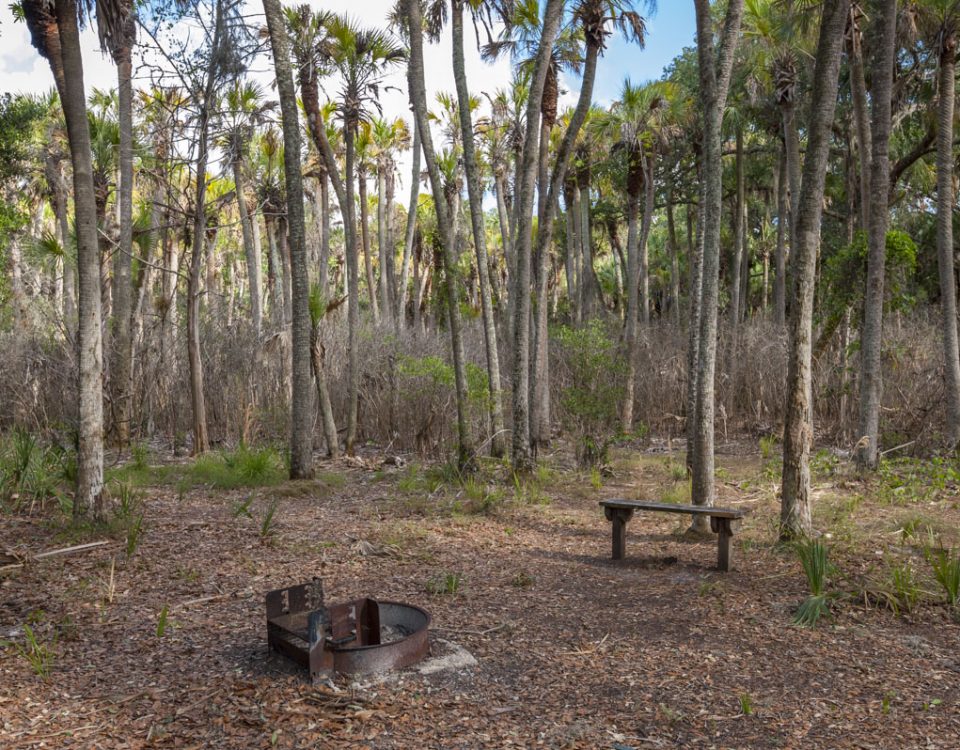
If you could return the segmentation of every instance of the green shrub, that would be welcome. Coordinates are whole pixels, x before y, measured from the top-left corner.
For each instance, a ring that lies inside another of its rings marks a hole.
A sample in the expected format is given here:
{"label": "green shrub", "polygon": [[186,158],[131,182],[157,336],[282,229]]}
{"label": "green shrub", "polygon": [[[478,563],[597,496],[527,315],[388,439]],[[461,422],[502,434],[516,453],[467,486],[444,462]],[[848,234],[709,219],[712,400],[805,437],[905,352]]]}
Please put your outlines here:
{"label": "green shrub", "polygon": [[956,606],[960,597],[960,556],[942,547],[934,551],[928,549],[926,556],[934,572],[935,578],[944,591],[947,603],[951,606]]}
{"label": "green shrub", "polygon": [[812,540],[808,539],[794,545],[801,564],[811,593],[799,606],[795,614],[794,623],[802,627],[814,627],[822,615],[828,611],[830,598],[826,591],[826,581],[832,570],[828,557],[828,551],[825,545],[819,540]]}
{"label": "green shrub", "polygon": [[620,409],[625,395],[626,363],[618,350],[618,346],[601,322],[594,320],[580,328],[561,327],[557,330],[556,337],[559,359],[558,367],[561,385],[559,396],[560,418],[563,424],[576,438],[578,460],[582,468],[601,466],[607,462],[609,449],[618,433]]}

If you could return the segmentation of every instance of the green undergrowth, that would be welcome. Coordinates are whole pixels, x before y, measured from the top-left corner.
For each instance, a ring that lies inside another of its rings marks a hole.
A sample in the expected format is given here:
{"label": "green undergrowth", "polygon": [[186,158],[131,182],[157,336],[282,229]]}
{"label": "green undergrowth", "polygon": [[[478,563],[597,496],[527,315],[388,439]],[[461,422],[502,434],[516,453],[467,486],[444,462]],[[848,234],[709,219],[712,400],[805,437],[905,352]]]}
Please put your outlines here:
{"label": "green undergrowth", "polygon": [[269,447],[255,449],[242,445],[236,449],[204,454],[187,463],[153,465],[144,460],[135,460],[108,472],[108,479],[128,483],[137,487],[151,487],[174,486],[181,491],[195,487],[205,487],[221,490],[274,486],[283,483],[286,479],[287,473],[284,460],[277,450]]}

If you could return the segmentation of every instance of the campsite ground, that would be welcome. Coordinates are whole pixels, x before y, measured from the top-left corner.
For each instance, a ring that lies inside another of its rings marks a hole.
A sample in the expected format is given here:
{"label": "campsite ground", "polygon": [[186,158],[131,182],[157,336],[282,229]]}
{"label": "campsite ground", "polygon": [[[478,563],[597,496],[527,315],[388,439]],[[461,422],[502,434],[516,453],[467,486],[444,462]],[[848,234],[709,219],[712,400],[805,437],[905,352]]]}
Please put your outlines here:
{"label": "campsite ground", "polygon": [[[0,741],[4,748],[585,748],[955,748],[960,746],[960,618],[944,601],[925,554],[935,546],[960,547],[957,464],[895,461],[867,483],[825,452],[815,460],[816,518],[835,568],[829,578],[830,614],[813,629],[793,626],[793,611],[809,592],[795,549],[775,543],[778,467],[773,446],[733,446],[719,456],[719,501],[751,511],[735,539],[735,572],[715,572],[716,541],[687,539],[683,515],[639,515],[628,526],[627,560],[611,562],[609,526],[596,502],[605,496],[687,501],[682,455],[663,445],[615,452],[611,477],[577,472],[565,449],[547,457],[536,478],[514,483],[503,464],[487,463],[476,477],[459,483],[447,469],[410,460],[403,466],[383,465],[383,453],[321,464],[316,481],[291,483],[268,471],[230,482],[231,465],[197,472],[184,463],[159,466],[156,455],[112,472],[118,516],[108,529],[76,529],[54,507],[0,513],[0,638]],[[266,649],[263,594],[316,576],[322,576],[329,602],[365,595],[419,604],[433,614],[432,644],[437,653],[461,647],[477,662],[427,675],[410,670],[387,680],[313,686]],[[102,539],[109,545],[32,561],[26,555]]]}

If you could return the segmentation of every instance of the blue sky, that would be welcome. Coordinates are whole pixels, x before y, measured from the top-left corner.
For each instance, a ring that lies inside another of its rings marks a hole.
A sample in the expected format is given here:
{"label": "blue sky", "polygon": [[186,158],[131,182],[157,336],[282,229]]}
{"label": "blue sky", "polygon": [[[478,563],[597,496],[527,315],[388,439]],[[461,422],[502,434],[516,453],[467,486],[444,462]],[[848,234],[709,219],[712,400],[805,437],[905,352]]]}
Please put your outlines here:
{"label": "blue sky", "polygon": [[632,44],[627,44],[620,35],[611,39],[609,47],[599,65],[594,97],[598,104],[608,104],[617,99],[624,78],[629,76],[635,84],[659,78],[665,68],[685,47],[694,45],[695,27],[694,3],[690,0],[660,0],[656,13],[647,17],[647,43],[643,50]]}

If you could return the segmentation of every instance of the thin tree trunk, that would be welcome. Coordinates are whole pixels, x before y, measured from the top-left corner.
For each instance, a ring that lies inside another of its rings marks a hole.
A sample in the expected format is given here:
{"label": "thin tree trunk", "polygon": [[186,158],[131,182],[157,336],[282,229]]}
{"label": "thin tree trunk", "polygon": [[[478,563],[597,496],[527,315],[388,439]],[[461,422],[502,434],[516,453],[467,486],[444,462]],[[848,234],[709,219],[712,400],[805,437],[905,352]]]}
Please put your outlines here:
{"label": "thin tree trunk", "polygon": [[517,215],[517,226],[512,235],[517,238],[516,251],[516,270],[511,297],[515,299],[513,334],[514,339],[513,362],[513,419],[512,464],[515,471],[522,472],[530,471],[534,464],[530,438],[530,336],[531,302],[529,291],[531,285],[532,229],[535,185],[539,152],[540,108],[554,41],[559,30],[564,3],[560,0],[547,0],[542,25],[542,33],[531,79],[526,110],[526,128],[519,177]]}
{"label": "thin tree trunk", "polygon": [[394,308],[391,301],[391,292],[389,268],[389,254],[392,253],[392,248],[388,246],[386,167],[380,166],[377,170],[377,218],[378,252],[380,269],[379,280],[379,306],[385,316],[390,316]]}
{"label": "thin tree trunk", "polygon": [[738,126],[736,134],[735,159],[736,187],[736,196],[733,214],[733,237],[734,241],[733,250],[733,260],[730,271],[730,295],[729,320],[732,332],[732,354],[736,358],[737,342],[737,332],[740,318],[741,288],[741,266],[743,262],[743,208],[745,200],[745,180],[743,158],[743,128]]}
{"label": "thin tree trunk", "polygon": [[474,448],[469,425],[467,407],[468,391],[463,343],[460,324],[459,293],[456,276],[455,253],[456,236],[454,231],[452,218],[447,210],[441,174],[438,167],[429,125],[424,77],[422,17],[419,0],[404,0],[409,27],[410,41],[408,72],[409,93],[421,137],[424,159],[428,168],[443,248],[446,288],[457,400],[458,464],[461,470],[469,470],[474,461]]}
{"label": "thin tree trunk", "polygon": [[679,259],[680,252],[675,223],[673,185],[668,185],[666,199],[666,210],[668,230],[668,236],[670,259],[670,315],[678,330],[681,324],[680,311],[680,282]]}
{"label": "thin tree trunk", "polygon": [[786,326],[786,250],[788,226],[788,180],[786,172],[786,147],[782,144],[775,182],[775,190],[777,197],[777,231],[775,257],[774,296],[774,319],[777,326]]}
{"label": "thin tree trunk", "polygon": [[379,326],[380,314],[372,265],[369,230],[369,218],[368,214],[369,208],[367,190],[367,176],[359,169],[357,176],[358,186],[358,197],[360,208],[360,232],[364,259],[367,289],[374,324]]}
{"label": "thin tree trunk", "polygon": [[[406,308],[408,293],[409,267],[413,251],[416,228],[420,189],[420,179],[421,147],[419,131],[414,121],[413,128],[414,132],[410,192],[406,223],[404,247],[399,286],[396,295],[398,309],[397,314],[398,323],[405,323],[406,317]],[[414,282],[414,290],[418,286]]]}
{"label": "thin tree trunk", "polygon": [[[856,128],[860,165],[859,173],[860,185],[861,228],[869,232],[870,222],[870,199],[872,195],[870,186],[871,168],[872,137],[869,119],[861,35],[858,28],[849,28],[848,54],[851,97]],[[890,65],[890,75],[892,81],[892,70],[893,62],[891,58]],[[851,16],[851,27],[857,21]],[[875,80],[873,92],[877,92]],[[876,103],[874,103],[874,113],[876,110]]]}
{"label": "thin tree trunk", "polygon": [[780,537],[786,539],[808,535],[812,529],[809,456],[813,438],[811,419],[811,350],[816,269],[826,171],[828,165],[831,129],[837,101],[838,79],[849,0],[827,0],[823,7],[812,90],[807,149],[804,161],[801,192],[796,216],[797,244],[793,247],[792,272],[795,293],[790,312],[788,368],[784,434],[783,477],[781,503]]}
{"label": "thin tree trunk", "polygon": [[957,301],[952,218],[954,205],[953,174],[953,123],[955,112],[955,73],[957,38],[956,33],[948,33],[941,38],[940,65],[938,76],[938,118],[936,163],[937,175],[937,245],[943,332],[946,414],[946,433],[951,451],[960,444],[960,345],[957,326]]}
{"label": "thin tree trunk", "polygon": [[[119,166],[119,245],[114,255],[114,279],[112,289],[112,312],[113,347],[110,367],[113,420],[117,445],[122,449],[129,443],[132,402],[132,347],[131,330],[132,308],[132,285],[131,280],[133,220],[133,157],[132,72],[131,47],[123,44],[114,55],[118,70]],[[134,24],[132,14],[127,23]]]}
{"label": "thin tree trunk", "polygon": [[280,0],[263,0],[272,48],[282,115],[282,128],[284,143],[284,161],[287,203],[287,218],[290,261],[293,318],[292,323],[293,394],[291,411],[290,479],[307,479],[313,475],[312,442],[313,411],[311,393],[311,323],[309,307],[309,283],[305,234],[304,203],[300,157],[301,143],[297,100],[290,60],[290,42],[286,32]]}
{"label": "thin tree trunk", "polygon": [[639,154],[630,154],[630,170],[627,205],[627,221],[628,225],[626,271],[624,283],[625,289],[625,328],[627,371],[621,417],[621,429],[624,434],[631,434],[633,427],[633,412],[635,396],[635,384],[637,372],[638,304],[639,260],[638,256],[639,214],[639,179],[635,172],[642,168],[635,161],[641,158]]}
{"label": "thin tree trunk", "polygon": [[483,194],[476,154],[470,104],[470,95],[467,84],[463,43],[463,0],[452,0],[453,68],[458,100],[463,149],[464,165],[466,175],[472,228],[476,252],[486,354],[489,395],[489,416],[492,432],[490,451],[493,457],[502,457],[506,450],[506,440],[501,395],[500,370],[496,324],[491,295],[488,258],[482,202]]}
{"label": "thin tree trunk", "polygon": [[[693,458],[692,497],[694,504],[713,505],[715,498],[714,473],[714,384],[716,361],[721,207],[722,197],[722,120],[743,11],[743,0],[731,0],[728,5],[718,53],[714,51],[714,33],[709,0],[695,0],[701,103],[704,121],[703,173],[703,210],[704,240],[697,368],[694,453]],[[694,519],[693,530],[703,531],[706,525],[702,516]]]}
{"label": "thin tree trunk", "polygon": [[331,217],[329,193],[329,179],[325,171],[318,179],[318,208],[319,218],[320,252],[318,275],[318,282],[321,294],[324,300],[328,300],[330,296],[329,283],[329,272],[331,225]]}
{"label": "thin tree trunk", "polygon": [[96,520],[104,518],[103,487],[103,429],[101,307],[100,268],[90,135],[86,108],[84,83],[76,4],[74,0],[56,0],[55,6],[60,46],[58,59],[51,59],[55,77],[64,82],[60,94],[70,143],[76,223],[79,281],[79,424],[77,468],[77,488],[73,508],[74,518],[83,519],[91,509]]}
{"label": "thin tree trunk", "polygon": [[[880,31],[872,76],[873,93],[870,174],[866,182],[861,175],[862,214],[868,228],[867,278],[861,339],[861,360],[859,437],[856,461],[861,469],[875,469],[878,461],[878,439],[882,384],[881,356],[884,296],[885,250],[888,214],[889,177],[890,173],[889,142],[891,131],[891,96],[896,45],[897,0],[885,0],[879,7],[878,27]],[[861,173],[864,169],[865,154],[861,151]],[[864,192],[864,181],[870,193]]]}
{"label": "thin tree trunk", "polygon": [[260,259],[254,239],[254,234],[245,194],[241,159],[235,159],[232,165],[241,225],[241,231],[247,267],[252,320],[257,337],[260,338],[262,327],[262,315],[260,267]]}

